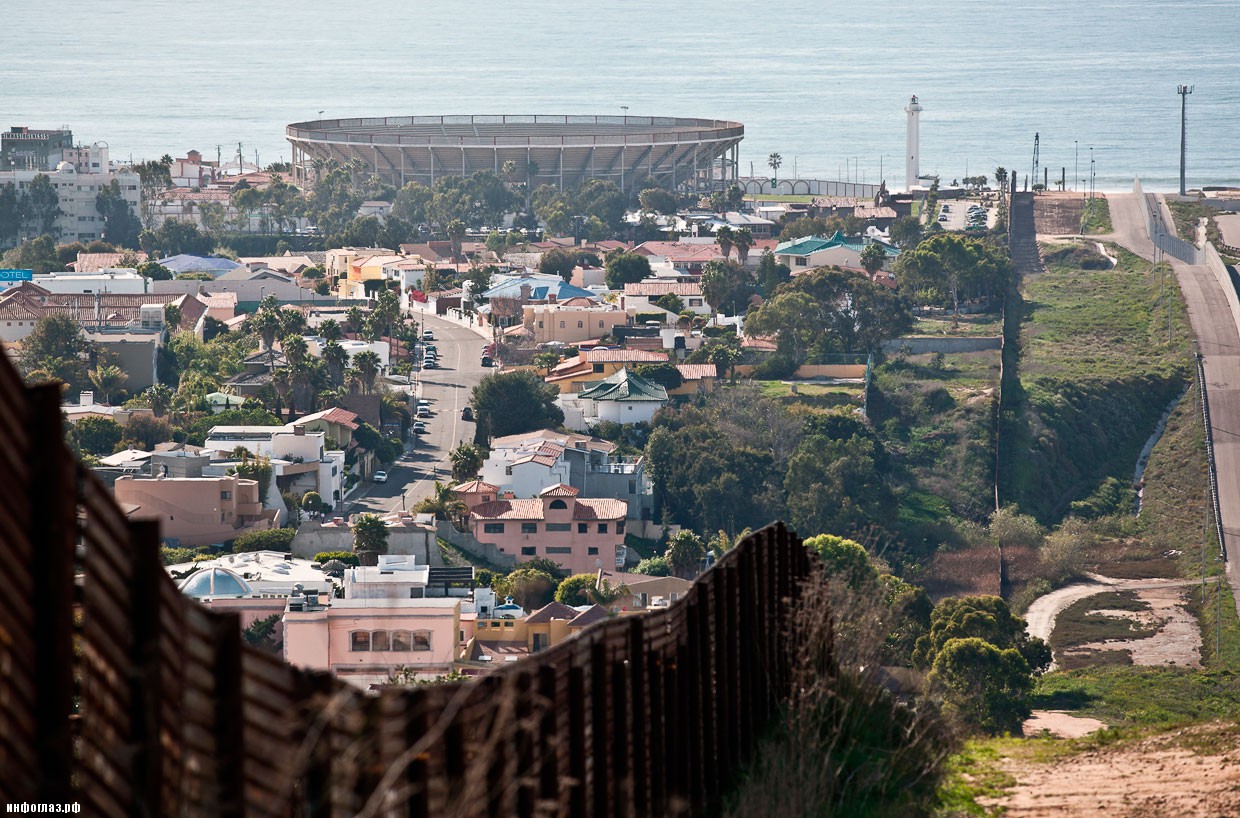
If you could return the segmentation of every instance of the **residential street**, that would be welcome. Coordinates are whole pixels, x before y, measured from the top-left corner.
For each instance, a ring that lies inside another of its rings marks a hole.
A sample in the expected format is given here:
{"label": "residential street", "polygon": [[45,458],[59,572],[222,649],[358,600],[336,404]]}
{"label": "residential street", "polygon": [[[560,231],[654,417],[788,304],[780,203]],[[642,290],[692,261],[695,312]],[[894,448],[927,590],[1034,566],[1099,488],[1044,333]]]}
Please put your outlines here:
{"label": "residential street", "polygon": [[430,401],[433,417],[424,419],[430,434],[417,436],[404,457],[388,469],[388,483],[369,486],[364,496],[357,497],[347,508],[348,513],[370,512],[383,513],[412,507],[432,492],[434,480],[450,479],[449,452],[460,443],[473,441],[474,423],[461,420],[461,410],[467,405],[472,388],[486,375],[496,370],[481,367],[480,361],[485,339],[475,331],[433,316],[427,316],[426,327],[434,332],[439,354],[439,368],[422,371],[421,397]]}

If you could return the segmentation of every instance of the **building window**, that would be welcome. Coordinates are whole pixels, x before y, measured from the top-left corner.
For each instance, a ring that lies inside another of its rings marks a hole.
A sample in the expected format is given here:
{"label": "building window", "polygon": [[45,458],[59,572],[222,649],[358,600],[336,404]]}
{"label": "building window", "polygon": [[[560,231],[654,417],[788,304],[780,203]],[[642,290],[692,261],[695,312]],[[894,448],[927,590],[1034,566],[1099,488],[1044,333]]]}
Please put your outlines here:
{"label": "building window", "polygon": [[537,523],[532,523],[523,522],[521,525],[521,534],[537,534]]}
{"label": "building window", "polygon": [[567,523],[546,523],[546,529],[547,533],[563,533],[571,531],[571,524]]}
{"label": "building window", "polygon": [[521,554],[524,556],[537,556],[537,548],[534,546],[521,546]]}
{"label": "building window", "polygon": [[578,320],[577,325],[579,329],[583,328],[583,322]]}
{"label": "building window", "polygon": [[636,481],[630,480],[628,483],[628,494],[636,494]]}
{"label": "building window", "polygon": [[687,304],[691,307],[701,307],[703,304],[703,299],[698,299],[690,298]]}
{"label": "building window", "polygon": [[489,534],[504,534],[504,523],[484,523],[483,528],[484,533]]}
{"label": "building window", "polygon": [[220,496],[220,500],[229,500],[233,497],[231,491],[221,491]]}
{"label": "building window", "polygon": [[625,533],[625,521],[622,520],[617,522],[616,527],[616,532],[619,536]]}
{"label": "building window", "polygon": [[591,370],[595,373],[601,373],[605,370],[603,364],[599,363],[594,363]]}
{"label": "building window", "polygon": [[412,634],[412,649],[415,651],[431,651],[431,632],[427,630],[422,631],[414,631]]}
{"label": "building window", "polygon": [[507,476],[511,476],[513,472],[512,471],[512,466],[506,466],[505,469],[505,473]]}
{"label": "building window", "polygon": [[565,327],[565,323],[564,321],[560,321],[559,324],[559,328],[564,329]]}
{"label": "building window", "polygon": [[604,327],[604,321],[600,320],[598,323],[598,325],[600,329]]}
{"label": "building window", "polygon": [[797,257],[795,260],[795,266],[803,267],[808,265],[808,259],[805,257]]}
{"label": "building window", "polygon": [[393,631],[391,634],[391,645],[390,649],[393,651],[407,651],[411,650],[410,635],[408,631]]}
{"label": "building window", "polygon": [[599,523],[597,527],[597,533],[602,534],[608,534],[608,523]]}
{"label": "building window", "polygon": [[540,320],[539,322],[538,320],[538,328],[540,329],[544,328],[544,321]]}
{"label": "building window", "polygon": [[588,533],[588,523],[578,523],[577,529],[577,533],[582,534]]}
{"label": "building window", "polygon": [[540,652],[549,646],[549,634],[536,633],[532,635],[532,647],[531,652],[534,653]]}
{"label": "building window", "polygon": [[594,556],[598,555],[599,551],[598,547],[587,547],[587,555]]}
{"label": "building window", "polygon": [[573,550],[569,547],[564,547],[555,546],[551,547],[547,547],[545,552],[549,555],[570,555]]}
{"label": "building window", "polygon": [[371,633],[371,651],[385,651],[389,650],[389,633],[386,631],[376,631]]}
{"label": "building window", "polygon": [[567,505],[565,501],[558,499],[551,501],[549,508],[556,510],[567,510]]}
{"label": "building window", "polygon": [[350,633],[351,643],[351,652],[368,652],[370,649],[370,633],[365,631],[359,631]]}

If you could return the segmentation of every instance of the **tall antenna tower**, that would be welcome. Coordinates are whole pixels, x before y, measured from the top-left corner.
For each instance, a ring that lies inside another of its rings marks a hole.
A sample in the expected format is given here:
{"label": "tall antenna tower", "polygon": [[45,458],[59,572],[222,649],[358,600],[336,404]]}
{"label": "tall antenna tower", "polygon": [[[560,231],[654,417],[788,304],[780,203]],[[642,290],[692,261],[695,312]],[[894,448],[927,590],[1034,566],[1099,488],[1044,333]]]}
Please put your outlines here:
{"label": "tall antenna tower", "polygon": [[1187,96],[1192,94],[1195,86],[1179,85],[1176,92],[1182,97],[1181,124],[1180,176],[1179,193],[1182,196],[1186,195],[1186,104]]}

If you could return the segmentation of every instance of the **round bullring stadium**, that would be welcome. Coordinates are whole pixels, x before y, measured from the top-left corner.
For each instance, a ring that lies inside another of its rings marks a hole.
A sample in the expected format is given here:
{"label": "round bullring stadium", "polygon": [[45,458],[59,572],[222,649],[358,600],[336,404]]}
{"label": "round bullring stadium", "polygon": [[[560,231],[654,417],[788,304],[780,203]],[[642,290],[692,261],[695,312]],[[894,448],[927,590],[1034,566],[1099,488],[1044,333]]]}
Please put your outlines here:
{"label": "round bullring stadium", "polygon": [[626,116],[534,115],[462,115],[458,116],[416,116],[309,121],[289,125],[285,131],[292,148],[294,180],[302,186],[312,186],[324,160],[346,163],[355,159],[380,178],[398,187],[413,180],[429,186],[443,176],[468,176],[484,169],[536,187],[547,183],[567,190],[591,179],[611,180],[626,191],[650,178],[668,189],[709,190],[737,181],[738,146],[745,133],[742,123],[706,119]]}

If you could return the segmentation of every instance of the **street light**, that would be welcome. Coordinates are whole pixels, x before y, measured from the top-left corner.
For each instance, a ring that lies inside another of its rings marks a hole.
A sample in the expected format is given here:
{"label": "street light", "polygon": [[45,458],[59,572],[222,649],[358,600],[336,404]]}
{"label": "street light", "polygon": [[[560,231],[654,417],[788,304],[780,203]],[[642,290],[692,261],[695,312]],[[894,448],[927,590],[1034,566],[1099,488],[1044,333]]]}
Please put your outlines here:
{"label": "street light", "polygon": [[1076,180],[1079,179],[1079,144],[1078,140],[1074,140],[1074,189]]}

